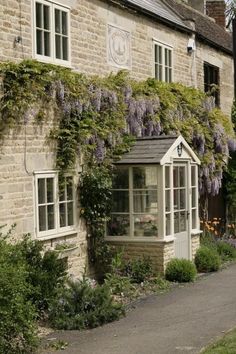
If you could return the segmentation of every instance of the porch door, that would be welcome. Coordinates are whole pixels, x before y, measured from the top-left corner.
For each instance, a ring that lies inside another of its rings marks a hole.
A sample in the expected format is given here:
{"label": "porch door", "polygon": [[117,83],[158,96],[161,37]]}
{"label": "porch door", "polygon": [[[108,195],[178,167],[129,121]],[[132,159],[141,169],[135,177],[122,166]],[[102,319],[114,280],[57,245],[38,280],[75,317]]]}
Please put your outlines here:
{"label": "porch door", "polygon": [[188,189],[187,190],[188,182],[188,176],[187,174],[188,168],[187,164],[173,164],[173,190],[174,212],[174,235],[176,239],[175,242],[175,258],[182,258],[189,259],[190,257],[189,252],[188,219],[189,214],[188,209],[188,197],[187,193]]}

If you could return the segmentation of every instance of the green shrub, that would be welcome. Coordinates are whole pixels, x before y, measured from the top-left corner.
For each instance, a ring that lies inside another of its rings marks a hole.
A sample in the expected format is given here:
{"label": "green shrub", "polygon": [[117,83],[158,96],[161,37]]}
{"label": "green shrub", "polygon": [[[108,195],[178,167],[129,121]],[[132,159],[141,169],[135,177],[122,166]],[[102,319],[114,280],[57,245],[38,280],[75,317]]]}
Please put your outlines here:
{"label": "green shrub", "polygon": [[195,263],[198,271],[201,272],[208,272],[217,271],[219,268],[221,264],[221,260],[219,254],[213,249],[209,248],[205,246],[202,246],[197,250],[195,258]]}
{"label": "green shrub", "polygon": [[31,302],[28,300],[31,295],[31,289],[27,282],[27,270],[26,265],[22,262],[21,257],[14,246],[6,244],[2,239],[0,242],[0,354],[22,354],[31,353],[37,344],[34,322],[35,321],[36,313],[35,309]]}
{"label": "green shrub", "polygon": [[139,259],[141,258],[131,260],[126,263],[123,270],[125,275],[131,278],[131,282],[132,281],[136,283],[140,283],[151,277],[153,275],[153,271],[151,262],[149,258],[144,257],[143,259]]}
{"label": "green shrub", "polygon": [[18,243],[16,247],[23,260],[26,265],[27,271],[27,281],[32,290],[29,298],[39,311],[47,310],[50,302],[56,295],[59,288],[65,283],[67,264],[65,259],[59,259],[57,253],[53,251],[49,251],[43,252],[43,245],[38,241],[31,240],[27,234],[23,240]]}
{"label": "green shrub", "polygon": [[209,232],[205,230],[202,234],[200,238],[200,242],[201,246],[205,246],[209,248],[217,250],[217,242],[214,236]]}
{"label": "green shrub", "polygon": [[129,277],[121,276],[122,275],[108,273],[106,276],[105,283],[110,290],[112,294],[117,295],[129,296],[134,288]]}
{"label": "green shrub", "polygon": [[217,251],[218,253],[221,257],[223,261],[235,259],[236,257],[236,249],[231,245],[223,241],[219,241],[218,243],[217,241]]}
{"label": "green shrub", "polygon": [[68,288],[61,289],[61,292],[57,296],[51,306],[49,313],[49,319],[53,327],[60,329],[78,329],[93,328],[117,319],[124,313],[124,311],[121,305],[114,303],[109,289],[106,285],[91,287],[89,283],[84,279],[78,282],[68,281]]}
{"label": "green shrub", "polygon": [[197,273],[195,265],[189,260],[183,259],[179,259],[175,258],[170,261],[167,265],[165,275],[166,279],[170,281],[181,282],[189,282],[194,281],[195,278]]}

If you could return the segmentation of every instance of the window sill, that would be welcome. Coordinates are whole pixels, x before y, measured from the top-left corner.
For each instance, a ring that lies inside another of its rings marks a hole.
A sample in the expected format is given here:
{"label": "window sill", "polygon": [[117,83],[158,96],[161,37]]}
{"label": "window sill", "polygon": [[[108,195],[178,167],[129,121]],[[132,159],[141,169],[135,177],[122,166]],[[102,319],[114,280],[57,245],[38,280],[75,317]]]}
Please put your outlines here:
{"label": "window sill", "polygon": [[70,230],[62,232],[61,232],[54,234],[42,236],[39,235],[37,236],[36,237],[37,240],[42,241],[53,239],[55,239],[71,235],[74,235],[78,233],[78,231],[74,229]]}
{"label": "window sill", "polygon": [[204,232],[201,230],[195,229],[197,230],[192,230],[191,232],[191,236],[195,236],[196,235],[201,234]]}
{"label": "window sill", "polygon": [[72,69],[72,66],[71,61],[66,61],[54,60],[49,57],[45,57],[41,56],[43,57],[36,55],[35,54],[33,58],[38,61],[46,64],[51,64],[64,67],[71,69]]}
{"label": "window sill", "polygon": [[106,238],[105,236],[105,241],[110,242],[114,241],[115,242],[120,242],[120,243],[124,242],[139,243],[165,243],[172,242],[176,239],[173,237],[171,237],[163,239],[155,237],[131,237],[127,237],[107,236]]}

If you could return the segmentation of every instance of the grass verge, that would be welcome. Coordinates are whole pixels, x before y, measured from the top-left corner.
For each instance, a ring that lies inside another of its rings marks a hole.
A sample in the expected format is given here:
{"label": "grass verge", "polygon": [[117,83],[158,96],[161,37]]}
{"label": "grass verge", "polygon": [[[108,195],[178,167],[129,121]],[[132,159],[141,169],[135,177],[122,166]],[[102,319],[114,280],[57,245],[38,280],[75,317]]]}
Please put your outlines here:
{"label": "grass verge", "polygon": [[235,329],[228,333],[221,339],[215,343],[211,345],[207,348],[205,350],[201,351],[201,354],[235,354],[236,352],[236,327]]}

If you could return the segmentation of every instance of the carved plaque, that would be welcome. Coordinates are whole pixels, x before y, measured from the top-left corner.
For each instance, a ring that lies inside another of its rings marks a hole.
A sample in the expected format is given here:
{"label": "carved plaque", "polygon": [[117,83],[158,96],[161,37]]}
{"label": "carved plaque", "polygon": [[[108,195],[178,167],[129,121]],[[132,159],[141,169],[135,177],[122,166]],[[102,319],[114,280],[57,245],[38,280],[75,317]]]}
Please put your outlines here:
{"label": "carved plaque", "polygon": [[111,65],[116,66],[121,68],[125,68],[129,69],[131,66],[131,47],[130,43],[131,39],[130,32],[124,30],[119,28],[112,25],[108,25],[108,60]]}

